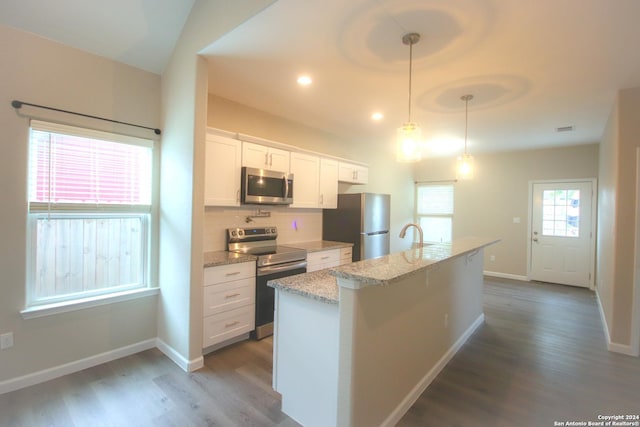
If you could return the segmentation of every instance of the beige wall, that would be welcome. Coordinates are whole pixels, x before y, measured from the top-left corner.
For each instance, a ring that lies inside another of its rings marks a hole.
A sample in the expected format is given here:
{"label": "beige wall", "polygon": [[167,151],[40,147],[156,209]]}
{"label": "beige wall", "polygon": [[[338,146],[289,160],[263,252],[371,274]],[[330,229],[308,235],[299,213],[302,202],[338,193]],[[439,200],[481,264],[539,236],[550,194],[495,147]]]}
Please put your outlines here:
{"label": "beige wall", "polygon": [[[28,119],[19,115],[9,104],[14,99],[155,127],[160,124],[160,77],[155,75],[0,25],[0,55],[2,59],[2,77],[0,81],[0,127],[2,131],[0,169],[2,204],[0,211],[2,238],[0,242],[0,333],[14,332],[14,347],[0,352],[0,383],[31,373],[104,353],[156,337],[156,297],[147,298],[24,321],[19,314],[25,304],[27,185],[27,156],[29,125]],[[119,131],[131,130],[110,127],[99,121],[81,120],[73,116],[48,113],[44,110],[29,109],[25,106],[24,111],[72,124],[92,126]]]}
{"label": "beige wall", "polygon": [[[466,236],[496,237],[502,239],[501,243],[489,247],[485,252],[485,271],[523,278],[527,276],[527,266],[529,181],[541,180],[595,178],[598,174],[598,144],[580,146],[538,150],[480,154],[474,155],[476,170],[474,179],[469,181],[458,181],[455,186],[455,208],[453,227],[454,238]],[[415,175],[417,181],[451,180],[455,178],[455,159],[433,159],[423,161],[416,166]],[[520,218],[520,223],[513,223],[514,217]],[[490,261],[490,255],[495,255],[495,261]]]}
{"label": "beige wall", "polygon": [[[634,276],[636,255],[635,240],[637,190],[636,185],[636,151],[640,144],[640,87],[620,91],[608,123],[600,148],[600,172],[598,240],[598,291],[603,309],[611,344],[624,352],[638,354],[638,348],[630,348],[632,341],[632,315],[634,296]],[[640,289],[635,289],[636,294]],[[637,347],[637,336],[635,340]]]}
{"label": "beige wall", "polygon": [[[391,194],[391,251],[395,252],[407,248],[410,244],[409,238],[403,240],[398,237],[399,231],[405,223],[413,221],[413,173],[411,165],[397,163],[389,141],[347,141],[325,132],[302,125],[213,95],[209,95],[207,124],[211,127],[249,135],[283,143],[304,149],[365,163],[369,165],[369,183],[365,185],[340,184],[338,192],[374,192]],[[240,224],[248,209],[241,208],[207,208],[205,215],[205,249],[223,248],[223,230]],[[321,238],[321,210],[291,210],[275,207],[268,209],[277,213],[276,220],[285,225],[290,224],[304,213],[307,227],[295,232],[285,228],[281,239],[282,243],[300,242],[310,237]],[[270,220],[260,219],[258,223],[266,223]]]}
{"label": "beige wall", "polygon": [[158,326],[158,337],[166,347],[164,351],[185,369],[197,368],[202,362],[202,326],[203,220],[204,144],[206,132],[207,92],[207,65],[200,52],[224,34],[271,4],[272,0],[246,0],[242,2],[230,2],[222,0],[197,0],[194,5],[168,65],[162,77],[162,123],[164,130],[162,149],[162,161],[159,266],[159,280],[162,291],[159,303]]}

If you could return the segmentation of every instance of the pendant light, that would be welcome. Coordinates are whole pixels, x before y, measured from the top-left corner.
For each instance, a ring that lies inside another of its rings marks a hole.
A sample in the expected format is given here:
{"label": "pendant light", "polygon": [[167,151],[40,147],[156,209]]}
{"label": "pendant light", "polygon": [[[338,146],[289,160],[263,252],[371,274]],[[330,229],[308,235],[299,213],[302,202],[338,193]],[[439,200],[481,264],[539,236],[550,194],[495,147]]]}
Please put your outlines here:
{"label": "pendant light", "polygon": [[456,173],[457,179],[466,180],[472,179],[474,174],[474,160],[472,156],[467,153],[467,141],[468,119],[468,102],[473,99],[473,95],[468,94],[461,97],[461,100],[465,101],[465,127],[464,148],[464,152],[462,156],[458,157],[457,162]]}
{"label": "pendant light", "polygon": [[411,96],[412,74],[412,51],[413,45],[417,43],[420,39],[419,33],[407,33],[402,38],[402,43],[409,46],[409,86],[408,109],[408,120],[404,123],[397,130],[396,153],[397,161],[402,162],[416,162],[421,160],[421,130],[419,126],[411,120]]}

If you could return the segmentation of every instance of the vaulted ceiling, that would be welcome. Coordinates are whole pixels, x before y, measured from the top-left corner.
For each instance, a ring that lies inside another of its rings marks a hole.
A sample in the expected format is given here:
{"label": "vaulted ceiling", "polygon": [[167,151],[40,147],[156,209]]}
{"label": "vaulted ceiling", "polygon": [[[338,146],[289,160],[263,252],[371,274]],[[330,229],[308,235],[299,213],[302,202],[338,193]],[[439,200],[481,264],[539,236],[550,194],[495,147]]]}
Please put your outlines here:
{"label": "vaulted ceiling", "polygon": [[[418,123],[433,153],[448,154],[460,152],[465,124],[463,94],[475,96],[469,103],[469,148],[470,152],[523,149],[599,142],[618,89],[640,86],[640,57],[636,46],[640,38],[640,0],[543,0],[532,2],[517,0],[280,0],[210,45],[204,52],[210,62],[209,93],[335,134],[356,143],[393,140],[396,128],[408,119],[409,48],[400,41],[405,33],[418,32],[422,39],[413,47],[412,94],[412,120]],[[0,3],[0,22],[156,73],[162,73],[190,10],[194,0],[60,0],[46,2],[34,0],[7,0]],[[301,88],[295,81],[301,72],[312,76],[313,84]],[[376,123],[369,118],[377,110],[385,117]],[[573,128],[559,133],[557,128]]]}

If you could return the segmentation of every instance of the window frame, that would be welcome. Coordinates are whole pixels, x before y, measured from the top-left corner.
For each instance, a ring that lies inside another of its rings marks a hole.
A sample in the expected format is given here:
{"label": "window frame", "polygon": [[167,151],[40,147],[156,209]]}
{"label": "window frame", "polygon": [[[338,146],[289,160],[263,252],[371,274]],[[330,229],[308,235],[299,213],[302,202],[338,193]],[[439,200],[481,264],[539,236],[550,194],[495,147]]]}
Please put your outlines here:
{"label": "window frame", "polygon": [[[415,211],[415,220],[417,224],[421,224],[421,218],[445,218],[450,220],[451,233],[448,241],[431,241],[427,240],[428,233],[423,233],[423,243],[430,244],[449,243],[453,240],[454,228],[455,200],[455,181],[436,181],[432,182],[415,182],[415,189],[414,201]],[[450,187],[451,197],[451,213],[420,213],[419,193],[421,187],[442,187],[444,186]]]}
{"label": "window frame", "polygon": [[[149,187],[149,204],[112,204],[31,202],[29,196],[27,208],[27,270],[25,288],[25,309],[20,312],[24,318],[38,317],[52,313],[69,311],[76,308],[84,308],[158,293],[157,287],[152,286],[152,255],[153,231],[157,216],[155,183],[158,160],[154,139],[95,130],[89,128],[65,125],[37,120],[31,120],[29,131],[29,165],[27,175],[30,190],[32,177],[35,172],[32,168],[32,132],[35,130],[138,146],[149,148],[150,162],[148,173]],[[116,219],[119,218],[136,218],[140,220],[140,234],[139,239],[140,259],[138,275],[140,280],[133,284],[117,285],[48,297],[40,297],[36,296],[37,231],[38,221],[44,219]]]}

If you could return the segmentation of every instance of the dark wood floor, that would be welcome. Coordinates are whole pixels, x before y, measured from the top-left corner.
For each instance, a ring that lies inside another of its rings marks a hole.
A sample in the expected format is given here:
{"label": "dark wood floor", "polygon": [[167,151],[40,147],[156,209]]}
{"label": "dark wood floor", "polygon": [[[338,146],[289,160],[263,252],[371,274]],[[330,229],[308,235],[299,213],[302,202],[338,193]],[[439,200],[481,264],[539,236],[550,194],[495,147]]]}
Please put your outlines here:
{"label": "dark wood floor", "polygon": [[[640,414],[640,359],[611,353],[606,350],[603,331],[593,293],[587,290],[549,284],[530,284],[499,279],[486,279],[485,284],[485,324],[479,328],[398,424],[402,426],[553,426],[555,421],[597,421],[597,415]],[[271,388],[271,363],[272,339],[240,343],[206,356],[204,368],[192,374],[184,373],[158,351],[154,349],[38,385],[0,396],[0,426],[293,426],[298,425],[281,412],[279,396]]]}

